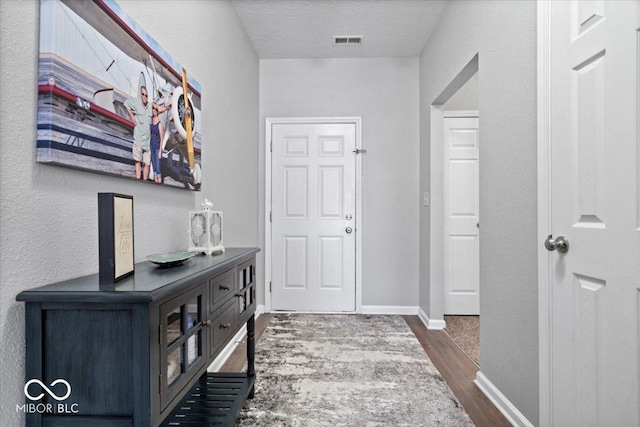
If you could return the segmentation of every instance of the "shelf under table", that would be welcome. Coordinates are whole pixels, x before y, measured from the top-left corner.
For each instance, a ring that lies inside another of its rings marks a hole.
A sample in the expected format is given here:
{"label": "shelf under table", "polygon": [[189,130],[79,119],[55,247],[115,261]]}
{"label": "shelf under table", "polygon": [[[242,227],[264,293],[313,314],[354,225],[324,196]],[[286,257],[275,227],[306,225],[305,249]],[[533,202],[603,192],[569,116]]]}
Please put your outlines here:
{"label": "shelf under table", "polygon": [[254,385],[255,377],[249,376],[245,373],[211,373],[207,372],[201,376],[198,381],[178,404],[161,425],[162,427],[189,426],[233,426],[243,405]]}

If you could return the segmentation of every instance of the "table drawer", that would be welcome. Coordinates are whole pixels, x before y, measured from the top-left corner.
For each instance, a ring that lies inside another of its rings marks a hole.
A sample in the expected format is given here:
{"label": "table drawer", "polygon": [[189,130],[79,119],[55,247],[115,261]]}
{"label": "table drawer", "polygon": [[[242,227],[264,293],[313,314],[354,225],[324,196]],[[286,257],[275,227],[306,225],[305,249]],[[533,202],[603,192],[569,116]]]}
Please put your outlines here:
{"label": "table drawer", "polygon": [[228,302],[219,310],[221,314],[216,317],[212,322],[211,327],[212,331],[210,345],[211,352],[213,356],[228,342],[237,331],[237,314],[236,316],[237,305],[235,299],[233,299]]}
{"label": "table drawer", "polygon": [[226,301],[231,297],[235,295],[236,289],[236,269],[231,269],[215,277],[209,281],[209,305],[210,313],[212,313]]}

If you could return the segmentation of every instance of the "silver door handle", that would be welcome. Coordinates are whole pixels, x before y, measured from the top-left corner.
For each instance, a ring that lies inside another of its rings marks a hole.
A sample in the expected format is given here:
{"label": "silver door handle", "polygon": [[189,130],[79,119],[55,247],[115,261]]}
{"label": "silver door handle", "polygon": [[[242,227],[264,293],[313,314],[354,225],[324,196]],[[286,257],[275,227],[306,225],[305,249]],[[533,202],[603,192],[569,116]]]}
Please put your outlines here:
{"label": "silver door handle", "polygon": [[351,227],[347,227],[345,231],[346,231],[347,234],[351,234],[353,230]]}
{"label": "silver door handle", "polygon": [[555,239],[553,239],[552,235],[549,235],[544,243],[545,247],[548,251],[552,251],[556,250],[560,253],[564,253],[568,252],[569,248],[569,243],[568,239],[564,236],[559,236]]}

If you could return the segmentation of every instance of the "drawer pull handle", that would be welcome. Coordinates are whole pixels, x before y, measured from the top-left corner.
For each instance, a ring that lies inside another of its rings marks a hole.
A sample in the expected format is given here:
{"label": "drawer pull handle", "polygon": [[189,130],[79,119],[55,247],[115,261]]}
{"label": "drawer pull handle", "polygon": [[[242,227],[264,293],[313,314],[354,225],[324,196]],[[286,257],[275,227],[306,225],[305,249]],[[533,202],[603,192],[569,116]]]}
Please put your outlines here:
{"label": "drawer pull handle", "polygon": [[220,324],[220,328],[223,329],[229,329],[231,327],[231,323],[223,323],[225,324]]}
{"label": "drawer pull handle", "polygon": [[231,289],[230,286],[226,285],[220,285],[219,289],[225,291],[229,291]]}
{"label": "drawer pull handle", "polygon": [[245,297],[246,293],[246,289],[240,292],[235,294],[236,297]]}
{"label": "drawer pull handle", "polygon": [[202,322],[204,327],[208,327],[211,326],[211,320],[207,320]]}

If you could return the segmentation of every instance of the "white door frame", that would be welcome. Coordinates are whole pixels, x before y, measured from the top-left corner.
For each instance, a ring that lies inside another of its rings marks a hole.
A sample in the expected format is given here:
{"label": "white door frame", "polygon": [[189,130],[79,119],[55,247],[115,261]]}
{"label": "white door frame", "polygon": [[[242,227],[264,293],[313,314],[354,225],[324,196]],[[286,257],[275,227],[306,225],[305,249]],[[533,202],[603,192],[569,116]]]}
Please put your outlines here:
{"label": "white door frame", "polygon": [[453,111],[449,111],[445,110],[444,112],[443,110],[443,118],[479,118],[479,111],[477,110],[465,110],[459,111],[457,110]]}
{"label": "white door frame", "polygon": [[551,140],[550,136],[551,128],[551,83],[550,79],[551,57],[551,37],[550,30],[551,22],[550,5],[548,1],[538,0],[537,5],[537,118],[538,186],[538,318],[539,352],[539,426],[551,426],[551,325],[551,252],[547,251],[542,243],[547,235],[551,234],[551,189],[550,185],[551,161]]}
{"label": "white door frame", "polygon": [[[296,118],[265,118],[265,245],[264,262],[265,276],[264,292],[265,298],[265,312],[271,312],[271,293],[270,286],[272,275],[271,267],[272,259],[271,243],[272,241],[270,213],[272,209],[272,185],[271,181],[272,175],[272,154],[271,150],[272,130],[272,125],[277,124],[354,124],[356,129],[355,143],[357,149],[362,149],[362,117],[298,117]],[[356,313],[362,313],[362,294],[361,271],[362,233],[363,229],[361,218],[362,205],[361,201],[362,189],[361,173],[362,169],[362,155],[356,155],[356,195],[355,199],[356,207],[355,219],[356,231],[355,283]]]}

